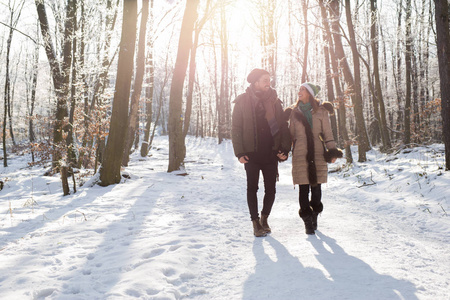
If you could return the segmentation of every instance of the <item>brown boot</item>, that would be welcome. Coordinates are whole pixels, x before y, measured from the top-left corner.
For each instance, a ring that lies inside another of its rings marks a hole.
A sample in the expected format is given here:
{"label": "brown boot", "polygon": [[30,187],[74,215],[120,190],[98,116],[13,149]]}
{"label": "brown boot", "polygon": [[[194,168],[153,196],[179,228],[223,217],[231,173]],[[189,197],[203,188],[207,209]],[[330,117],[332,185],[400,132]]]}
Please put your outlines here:
{"label": "brown boot", "polygon": [[261,225],[260,223],[260,219],[258,218],[259,219],[252,220],[254,232],[254,235],[257,237],[263,237],[267,235],[265,231]]}
{"label": "brown boot", "polygon": [[261,224],[266,233],[271,233],[271,229],[269,225],[268,226],[267,218],[268,220],[268,215],[261,214]]}

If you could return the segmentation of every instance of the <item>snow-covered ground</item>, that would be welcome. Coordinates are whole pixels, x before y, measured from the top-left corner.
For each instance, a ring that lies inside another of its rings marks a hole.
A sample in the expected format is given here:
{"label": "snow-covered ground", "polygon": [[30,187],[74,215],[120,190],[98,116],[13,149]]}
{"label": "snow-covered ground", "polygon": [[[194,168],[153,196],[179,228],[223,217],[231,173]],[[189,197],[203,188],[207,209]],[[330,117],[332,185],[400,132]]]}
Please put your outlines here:
{"label": "snow-covered ground", "polygon": [[[246,183],[244,169],[234,157],[230,141],[216,146],[216,140],[188,138],[186,166],[188,177],[167,173],[168,137],[157,137],[149,157],[141,159],[136,152],[125,172],[131,176],[118,185],[103,187],[92,184],[96,177],[79,179],[87,182],[74,194],[63,197],[59,177],[43,177],[43,167],[27,168],[28,156],[9,157],[10,167],[0,169],[5,186],[0,193],[0,299],[286,299],[449,299],[450,271],[450,172],[444,172],[443,145],[409,149],[395,155],[384,155],[374,151],[368,153],[369,162],[344,166],[344,159],[330,166],[329,182],[323,186],[324,211],[319,218],[319,229],[315,236],[307,236],[298,213],[298,188],[294,189],[290,175],[291,161],[280,164],[276,200],[269,220],[273,233],[263,238],[254,238],[246,201]],[[259,196],[263,195],[262,181]]]}

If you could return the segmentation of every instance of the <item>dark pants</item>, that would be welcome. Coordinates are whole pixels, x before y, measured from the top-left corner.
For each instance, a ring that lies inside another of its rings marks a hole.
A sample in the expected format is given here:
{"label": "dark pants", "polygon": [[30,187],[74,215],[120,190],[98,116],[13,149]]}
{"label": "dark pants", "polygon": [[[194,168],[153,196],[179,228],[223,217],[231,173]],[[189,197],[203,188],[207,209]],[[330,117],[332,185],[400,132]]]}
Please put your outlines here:
{"label": "dark pants", "polygon": [[[319,213],[323,211],[323,205],[321,201],[322,194],[321,191],[321,186],[319,183],[317,186],[313,187],[308,184],[304,185],[299,185],[299,202],[301,210],[302,215],[306,216],[307,215],[311,215],[312,211]],[[311,188],[311,201],[309,201],[309,192]]]}
{"label": "dark pants", "polygon": [[263,207],[261,213],[265,215],[269,215],[271,211],[275,199],[276,187],[276,180],[278,173],[278,161],[274,160],[269,162],[259,163],[250,161],[245,164],[245,168],[247,176],[247,201],[251,218],[253,220],[259,218],[258,211],[258,202],[257,195],[260,171],[262,171],[264,182],[265,196],[264,194]]}

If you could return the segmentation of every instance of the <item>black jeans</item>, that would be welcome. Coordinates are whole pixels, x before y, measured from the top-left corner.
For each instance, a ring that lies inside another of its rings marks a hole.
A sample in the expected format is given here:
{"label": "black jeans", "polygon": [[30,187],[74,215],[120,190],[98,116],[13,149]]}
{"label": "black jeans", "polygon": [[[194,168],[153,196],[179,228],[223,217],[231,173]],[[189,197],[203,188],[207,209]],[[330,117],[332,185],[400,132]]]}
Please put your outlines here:
{"label": "black jeans", "polygon": [[247,201],[251,218],[253,220],[258,218],[258,202],[257,195],[260,171],[262,171],[264,182],[265,195],[264,196],[262,214],[269,215],[271,211],[275,199],[276,187],[276,181],[278,173],[278,160],[272,160],[265,162],[256,162],[251,160],[245,164],[245,168],[247,176]]}
{"label": "black jeans", "polygon": [[[299,202],[302,214],[306,216],[306,215],[310,215],[313,211],[319,214],[323,209],[323,205],[321,201],[322,194],[321,191],[321,186],[319,183],[317,186],[313,187],[308,184],[304,185],[299,185]],[[311,201],[309,201],[309,192],[311,188]]]}

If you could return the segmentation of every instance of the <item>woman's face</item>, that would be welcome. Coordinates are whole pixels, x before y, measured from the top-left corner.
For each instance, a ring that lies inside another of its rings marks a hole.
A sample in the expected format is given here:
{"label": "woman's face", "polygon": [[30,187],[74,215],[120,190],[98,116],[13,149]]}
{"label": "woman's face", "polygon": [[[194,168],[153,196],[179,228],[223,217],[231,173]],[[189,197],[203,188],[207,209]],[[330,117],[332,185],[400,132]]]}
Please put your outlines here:
{"label": "woman's face", "polygon": [[303,86],[301,86],[299,91],[298,94],[298,100],[301,102],[305,104],[309,102],[309,97],[310,95],[306,88]]}

